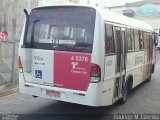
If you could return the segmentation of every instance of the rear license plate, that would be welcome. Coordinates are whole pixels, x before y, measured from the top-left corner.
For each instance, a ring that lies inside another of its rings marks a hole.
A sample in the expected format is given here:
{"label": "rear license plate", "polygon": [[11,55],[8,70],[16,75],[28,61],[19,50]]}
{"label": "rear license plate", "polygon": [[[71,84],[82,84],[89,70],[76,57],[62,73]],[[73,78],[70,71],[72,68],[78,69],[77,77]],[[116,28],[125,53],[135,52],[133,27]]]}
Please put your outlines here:
{"label": "rear license plate", "polygon": [[46,95],[56,97],[60,97],[60,92],[50,90],[46,90]]}

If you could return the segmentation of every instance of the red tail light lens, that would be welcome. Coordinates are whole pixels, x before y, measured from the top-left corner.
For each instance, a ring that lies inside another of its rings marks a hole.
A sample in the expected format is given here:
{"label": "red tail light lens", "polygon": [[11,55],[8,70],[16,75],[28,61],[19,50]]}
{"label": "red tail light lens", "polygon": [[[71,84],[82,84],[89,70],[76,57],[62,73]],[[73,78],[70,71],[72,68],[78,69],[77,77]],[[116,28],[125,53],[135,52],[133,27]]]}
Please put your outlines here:
{"label": "red tail light lens", "polygon": [[101,69],[99,65],[95,64],[92,63],[91,66],[91,72],[90,76],[91,78],[91,82],[99,82],[101,77]]}
{"label": "red tail light lens", "polygon": [[19,68],[22,69],[23,68],[20,56],[19,55],[18,64]]}
{"label": "red tail light lens", "polygon": [[93,64],[92,62],[91,67],[91,72],[97,73],[100,72],[100,68],[97,64]]}

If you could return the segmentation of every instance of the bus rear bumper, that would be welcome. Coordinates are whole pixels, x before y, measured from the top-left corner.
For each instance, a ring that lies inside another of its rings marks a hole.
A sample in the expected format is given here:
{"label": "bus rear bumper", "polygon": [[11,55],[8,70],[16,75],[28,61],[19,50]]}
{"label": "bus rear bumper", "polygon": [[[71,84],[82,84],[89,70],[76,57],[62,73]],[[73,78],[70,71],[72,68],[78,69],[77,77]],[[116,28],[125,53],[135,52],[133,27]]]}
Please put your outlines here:
{"label": "bus rear bumper", "polygon": [[[67,89],[55,87],[42,85],[33,83],[29,83],[24,81],[23,74],[21,73],[20,72],[19,79],[20,92],[23,93],[35,96],[37,96],[52,99],[62,101],[73,103],[85,105],[90,106],[101,106],[101,102],[100,98],[101,94],[99,93],[97,93],[99,89],[99,84],[92,83],[91,82],[87,91],[82,91]],[[48,94],[48,91],[55,92],[52,94]]]}

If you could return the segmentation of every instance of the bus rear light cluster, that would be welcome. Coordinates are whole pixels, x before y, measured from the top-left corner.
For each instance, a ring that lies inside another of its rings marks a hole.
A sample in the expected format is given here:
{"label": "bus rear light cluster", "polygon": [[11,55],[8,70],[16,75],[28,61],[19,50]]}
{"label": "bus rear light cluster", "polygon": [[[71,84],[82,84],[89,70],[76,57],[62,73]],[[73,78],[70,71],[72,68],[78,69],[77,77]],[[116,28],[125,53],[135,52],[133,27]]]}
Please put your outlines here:
{"label": "bus rear light cluster", "polygon": [[99,65],[95,64],[92,63],[91,65],[91,69],[90,78],[92,83],[96,83],[100,81],[101,75],[101,69]]}
{"label": "bus rear light cluster", "polygon": [[19,55],[18,62],[19,69],[22,69],[23,68],[20,56]]}

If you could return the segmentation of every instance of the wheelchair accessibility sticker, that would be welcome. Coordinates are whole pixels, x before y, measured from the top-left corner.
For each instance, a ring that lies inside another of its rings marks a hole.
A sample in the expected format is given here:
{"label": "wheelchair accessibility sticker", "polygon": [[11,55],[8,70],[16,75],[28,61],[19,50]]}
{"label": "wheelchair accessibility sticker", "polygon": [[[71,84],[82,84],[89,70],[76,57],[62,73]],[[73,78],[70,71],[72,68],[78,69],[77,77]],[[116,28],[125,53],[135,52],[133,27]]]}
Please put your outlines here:
{"label": "wheelchair accessibility sticker", "polygon": [[41,79],[42,79],[42,70],[35,70],[35,77]]}

